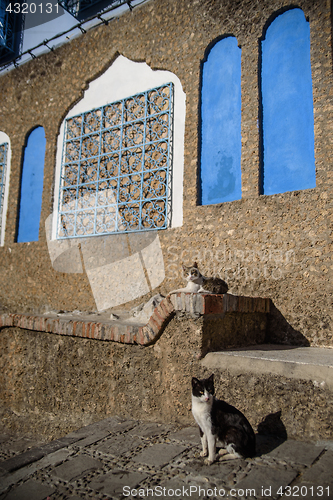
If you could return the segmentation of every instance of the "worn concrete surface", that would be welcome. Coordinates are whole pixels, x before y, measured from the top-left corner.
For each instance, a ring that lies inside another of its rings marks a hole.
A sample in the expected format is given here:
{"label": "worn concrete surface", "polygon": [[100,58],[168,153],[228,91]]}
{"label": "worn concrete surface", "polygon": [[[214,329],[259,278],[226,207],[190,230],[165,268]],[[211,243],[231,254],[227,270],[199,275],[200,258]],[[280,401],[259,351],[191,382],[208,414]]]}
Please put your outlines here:
{"label": "worn concrete surface", "polygon": [[282,346],[283,345],[262,344],[264,345],[253,346],[229,350],[221,352],[212,352],[207,354],[202,363],[206,368],[214,369],[219,368],[228,369],[233,372],[240,372],[240,365],[242,371],[246,370],[255,374],[261,374],[265,373],[279,375],[295,379],[312,380],[314,384],[323,387],[327,386],[331,391],[333,388],[333,349],[308,347]]}
{"label": "worn concrete surface", "polygon": [[302,442],[265,435],[257,435],[257,455],[252,459],[240,459],[220,461],[208,466],[199,455],[200,449],[197,427],[185,427],[112,417],[80,429],[56,441],[47,444],[17,436],[0,436],[0,500],[57,500],[147,498],[163,497],[168,499],[247,498],[251,499],[300,497],[305,499],[324,498],[333,498],[332,464],[333,460],[333,442]]}

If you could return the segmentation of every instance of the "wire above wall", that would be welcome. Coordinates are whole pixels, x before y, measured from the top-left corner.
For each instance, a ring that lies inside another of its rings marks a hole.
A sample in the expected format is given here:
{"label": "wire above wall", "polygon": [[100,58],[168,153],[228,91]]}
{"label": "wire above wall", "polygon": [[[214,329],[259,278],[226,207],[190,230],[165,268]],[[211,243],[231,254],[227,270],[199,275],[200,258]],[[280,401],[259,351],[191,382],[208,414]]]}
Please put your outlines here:
{"label": "wire above wall", "polygon": [[[44,39],[43,41],[28,49],[21,52],[16,58],[0,67],[0,75],[29,61],[48,51],[52,51],[59,46],[67,42],[73,38],[81,35],[92,29],[102,25],[109,25],[107,24],[119,15],[114,15],[114,11],[122,7],[127,7],[126,11],[131,11],[136,7],[150,0],[143,0],[139,1],[131,0],[120,0],[115,3],[114,1],[111,6],[75,24],[67,30],[62,31],[51,37]],[[30,56],[28,58],[24,56]]]}

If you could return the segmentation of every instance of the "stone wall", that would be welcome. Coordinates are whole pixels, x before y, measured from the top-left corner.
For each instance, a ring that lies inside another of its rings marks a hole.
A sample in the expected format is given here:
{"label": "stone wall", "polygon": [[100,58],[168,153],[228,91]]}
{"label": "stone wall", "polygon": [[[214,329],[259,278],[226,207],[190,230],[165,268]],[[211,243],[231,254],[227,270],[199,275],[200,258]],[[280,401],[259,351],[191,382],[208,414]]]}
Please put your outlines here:
{"label": "stone wall", "polygon": [[[42,312],[48,309],[94,310],[96,306],[86,273],[61,273],[53,269],[48,252],[44,225],[53,208],[55,161],[59,128],[66,114],[82,96],[89,83],[108,68],[120,54],[134,61],[145,61],[151,68],[171,71],[179,78],[186,96],[185,149],[184,168],[183,227],[159,231],[164,260],[166,277],[157,291],[165,294],[181,284],[180,263],[196,260],[204,273],[218,274],[228,282],[231,294],[270,297],[277,311],[270,334],[275,341],[284,342],[294,335],[305,336],[312,345],[332,345],[332,182],[332,52],[330,3],[325,0],[301,0],[298,4],[310,22],[315,131],[316,188],[269,196],[259,196],[258,66],[258,42],[269,19],[280,10],[289,6],[286,0],[235,1],[189,0],[153,0],[103,26],[94,29],[49,53],[19,67],[0,77],[1,101],[1,130],[10,136],[12,148],[11,174],[5,245],[0,250],[2,306],[12,312]],[[242,200],[218,205],[198,206],[198,146],[200,79],[201,64],[208,46],[224,34],[234,34],[242,48]],[[44,185],[39,242],[15,243],[23,147],[28,133],[39,124],[44,127],[47,140],[44,175]]]}
{"label": "stone wall", "polygon": [[[211,375],[200,363],[202,348],[202,320],[187,317],[173,319],[155,344],[148,347],[49,334],[15,328],[2,329],[0,337],[0,409],[2,426],[7,430],[42,435],[48,438],[56,438],[82,426],[102,419],[109,415],[117,415],[151,421],[189,425],[195,424],[191,412],[191,377]],[[238,375],[219,369],[214,369],[217,396],[242,410],[256,430],[307,440],[322,439],[333,439],[332,412],[333,402],[332,391],[313,382],[266,374],[259,376],[240,371]]]}

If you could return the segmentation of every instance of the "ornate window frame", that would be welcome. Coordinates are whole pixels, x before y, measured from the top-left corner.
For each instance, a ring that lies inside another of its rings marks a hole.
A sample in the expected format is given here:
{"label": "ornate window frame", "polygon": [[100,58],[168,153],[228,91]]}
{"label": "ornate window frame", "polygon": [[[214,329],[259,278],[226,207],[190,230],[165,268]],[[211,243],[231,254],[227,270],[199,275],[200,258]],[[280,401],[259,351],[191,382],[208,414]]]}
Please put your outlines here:
{"label": "ornate window frame", "polygon": [[[183,178],[184,158],[185,106],[185,96],[180,81],[173,73],[166,71],[154,71],[145,63],[136,63],[122,56],[118,56],[108,70],[95,80],[90,83],[81,100],[69,112],[62,123],[59,131],[56,164],[54,203],[51,232],[47,238],[51,240],[68,239],[90,236],[98,236],[104,234],[115,234],[120,231],[111,231],[80,234],[69,233],[65,235],[58,232],[59,215],[61,211],[63,178],[62,174],[64,153],[66,149],[66,125],[77,116],[86,116],[93,111],[101,114],[111,103],[118,105],[121,101],[131,100],[135,96],[144,96],[160,87],[164,88],[168,85],[173,89],[172,106],[172,123],[169,128],[171,132],[169,159],[170,163],[168,176],[167,193],[168,214],[166,227],[178,227],[182,225]],[[149,227],[142,227],[141,231],[149,230]],[[132,228],[130,232],[140,230]],[[129,232],[124,227],[122,232]],[[159,229],[158,225],[153,229]]]}
{"label": "ornate window frame", "polygon": [[11,153],[10,140],[6,133],[0,132],[0,246],[4,246],[5,234],[6,222],[6,218],[8,203],[9,186],[10,168]]}
{"label": "ornate window frame", "polygon": [[64,144],[59,192],[57,239],[102,235],[134,231],[141,231],[167,228],[168,223],[169,187],[172,159],[173,88],[172,82],[77,115],[66,120]]}

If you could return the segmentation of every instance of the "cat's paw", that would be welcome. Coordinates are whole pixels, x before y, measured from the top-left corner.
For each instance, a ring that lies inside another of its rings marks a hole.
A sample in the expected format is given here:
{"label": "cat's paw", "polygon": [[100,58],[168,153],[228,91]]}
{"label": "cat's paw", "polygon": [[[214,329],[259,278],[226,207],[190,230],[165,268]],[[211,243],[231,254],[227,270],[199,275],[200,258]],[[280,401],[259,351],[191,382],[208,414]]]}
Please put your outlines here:
{"label": "cat's paw", "polygon": [[237,454],[230,454],[228,453],[219,458],[219,461],[224,462],[222,461],[227,461],[237,459],[241,457]]}
{"label": "cat's paw", "polygon": [[200,454],[201,457],[206,457],[208,453],[207,451],[201,451]]}
{"label": "cat's paw", "polygon": [[205,459],[204,462],[205,465],[210,465],[215,462],[215,458],[213,459],[212,459],[208,457],[208,458]]}

